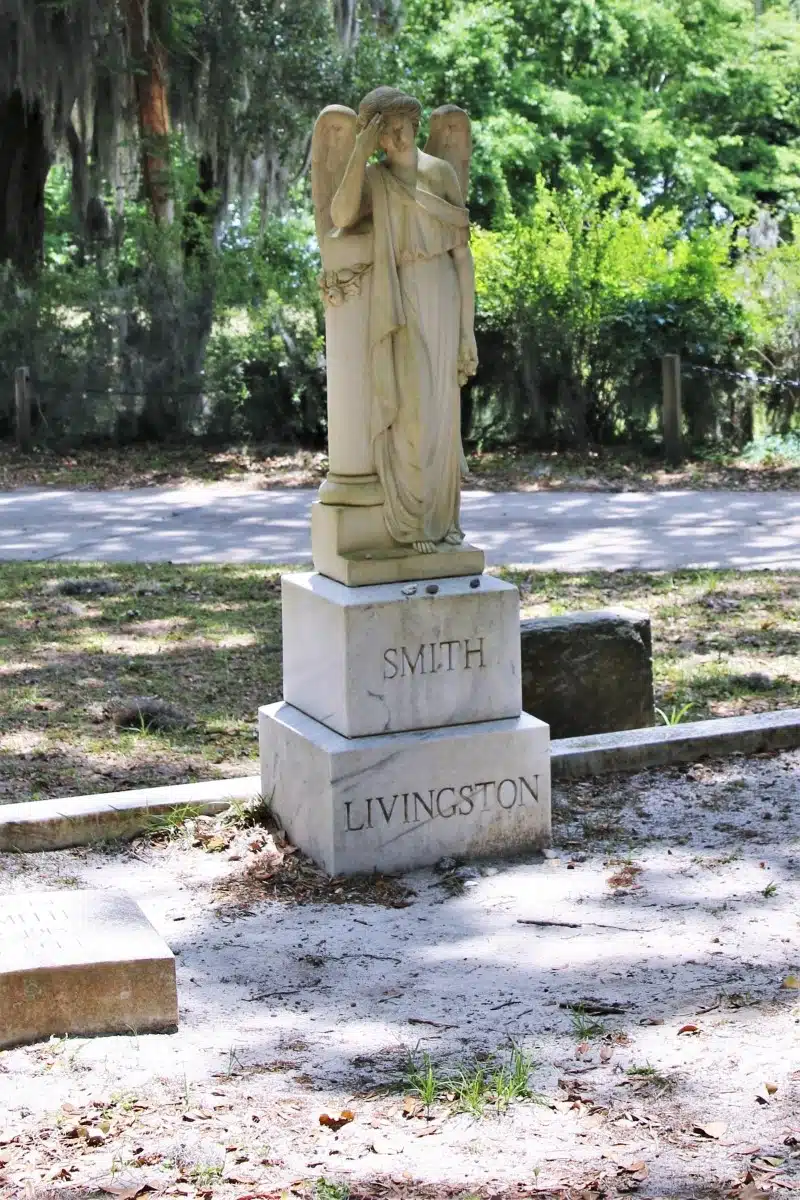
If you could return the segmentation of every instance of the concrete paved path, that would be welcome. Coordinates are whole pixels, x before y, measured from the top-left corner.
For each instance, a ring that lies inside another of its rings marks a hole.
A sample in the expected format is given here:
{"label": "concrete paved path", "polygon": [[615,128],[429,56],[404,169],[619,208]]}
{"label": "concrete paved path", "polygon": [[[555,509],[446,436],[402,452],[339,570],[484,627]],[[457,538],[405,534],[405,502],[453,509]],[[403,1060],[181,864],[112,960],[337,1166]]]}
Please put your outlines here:
{"label": "concrete paved path", "polygon": [[[694,566],[800,569],[800,492],[696,492],[604,493],[588,492],[492,493],[473,491],[463,494],[463,521],[468,537],[486,550],[489,564],[525,564],[540,569],[569,570],[630,568],[663,569]],[[161,488],[104,492],[28,489],[0,493],[0,559],[37,560],[309,563],[309,507],[316,493],[312,490],[251,491],[230,484],[174,489]]]}

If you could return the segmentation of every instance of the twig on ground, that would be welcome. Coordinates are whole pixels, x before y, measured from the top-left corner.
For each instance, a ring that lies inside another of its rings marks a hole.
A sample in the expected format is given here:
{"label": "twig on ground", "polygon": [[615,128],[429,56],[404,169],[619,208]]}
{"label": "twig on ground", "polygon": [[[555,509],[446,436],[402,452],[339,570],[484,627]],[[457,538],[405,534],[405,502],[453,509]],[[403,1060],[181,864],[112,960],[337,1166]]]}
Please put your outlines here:
{"label": "twig on ground", "polygon": [[245,997],[245,1002],[254,1002],[268,998],[281,997],[297,994],[306,991],[315,987],[321,983],[321,979],[317,979],[301,987],[289,989],[281,989],[269,992],[259,994],[249,997]]}
{"label": "twig on ground", "polygon": [[577,929],[589,927],[640,933],[645,932],[655,932],[653,927],[632,927],[594,922],[584,922],[580,923],[538,919],[517,919],[518,924],[542,927],[559,927]]}

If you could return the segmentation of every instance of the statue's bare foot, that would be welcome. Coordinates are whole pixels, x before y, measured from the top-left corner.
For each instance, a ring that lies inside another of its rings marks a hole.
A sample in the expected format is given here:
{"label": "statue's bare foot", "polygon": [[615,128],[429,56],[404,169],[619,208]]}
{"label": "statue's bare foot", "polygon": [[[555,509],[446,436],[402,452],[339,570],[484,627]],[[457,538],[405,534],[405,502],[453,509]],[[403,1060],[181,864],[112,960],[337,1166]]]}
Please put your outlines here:
{"label": "statue's bare foot", "polygon": [[435,553],[436,549],[436,544],[432,541],[425,540],[421,541],[416,541],[412,544],[415,550],[420,553],[426,554]]}
{"label": "statue's bare foot", "polygon": [[445,543],[451,545],[460,545],[464,539],[464,533],[456,527],[454,527],[447,532],[442,540]]}

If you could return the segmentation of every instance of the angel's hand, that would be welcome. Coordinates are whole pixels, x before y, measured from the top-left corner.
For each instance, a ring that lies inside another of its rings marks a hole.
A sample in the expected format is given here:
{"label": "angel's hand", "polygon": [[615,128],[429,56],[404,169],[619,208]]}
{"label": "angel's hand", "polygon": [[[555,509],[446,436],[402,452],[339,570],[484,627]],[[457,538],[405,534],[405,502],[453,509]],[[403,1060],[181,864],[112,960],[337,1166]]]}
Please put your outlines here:
{"label": "angel's hand", "polygon": [[478,358],[476,341],[473,330],[463,334],[460,343],[457,366],[459,387],[463,387],[471,376],[475,376],[478,365]]}
{"label": "angel's hand", "polygon": [[356,147],[366,162],[377,150],[379,139],[384,118],[378,113],[356,137]]}

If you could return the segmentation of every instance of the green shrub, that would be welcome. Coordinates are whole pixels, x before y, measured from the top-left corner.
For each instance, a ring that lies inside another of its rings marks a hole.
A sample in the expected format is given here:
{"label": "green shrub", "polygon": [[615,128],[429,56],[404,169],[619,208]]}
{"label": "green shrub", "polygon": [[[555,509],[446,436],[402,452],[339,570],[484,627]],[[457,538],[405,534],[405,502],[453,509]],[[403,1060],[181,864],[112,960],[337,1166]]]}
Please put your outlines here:
{"label": "green shrub", "polygon": [[[606,178],[587,170],[568,172],[569,184],[556,190],[538,179],[529,213],[494,232],[474,230],[481,369],[473,389],[471,435],[475,440],[563,443],[608,442],[625,439],[645,443],[657,436],[661,354],[675,351],[700,364],[734,365],[753,334],[733,288],[735,283],[729,264],[730,236],[725,230],[699,229],[686,235],[677,212],[662,210],[646,214],[639,193],[619,169]],[[685,402],[690,431],[701,439],[708,423],[708,388],[702,377],[697,385],[687,384]]]}

